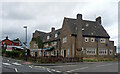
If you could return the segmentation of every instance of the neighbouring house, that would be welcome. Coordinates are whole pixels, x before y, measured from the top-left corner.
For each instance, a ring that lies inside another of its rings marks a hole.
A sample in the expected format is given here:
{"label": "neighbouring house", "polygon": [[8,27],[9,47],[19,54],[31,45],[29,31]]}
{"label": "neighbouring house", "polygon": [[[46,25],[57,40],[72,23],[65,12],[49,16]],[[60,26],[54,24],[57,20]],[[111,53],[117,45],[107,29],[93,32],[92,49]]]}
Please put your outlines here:
{"label": "neighbouring house", "polygon": [[20,41],[12,40],[8,39],[8,36],[5,37],[7,38],[3,40],[0,42],[2,49],[3,47],[7,50],[5,51],[14,51],[12,50],[23,51],[21,50],[25,49],[21,44],[21,42]]}
{"label": "neighbouring house", "polygon": [[[116,51],[116,46],[114,46],[114,41],[112,41],[111,42],[110,37],[102,25],[102,21],[100,16],[95,19],[95,21],[85,20],[83,20],[82,15],[83,14],[77,14],[76,18],[67,18],[65,17],[63,21],[62,28],[55,30],[55,28],[53,28],[52,27],[51,32],[47,33],[40,31],[36,30],[34,34],[33,32],[33,38],[30,43],[30,47],[31,53],[32,56],[36,56],[33,54],[37,54],[38,58],[40,56],[55,56],[72,57],[113,57],[115,55]],[[38,37],[39,35],[41,39],[42,40],[44,45],[42,49],[38,48],[38,44],[33,39]]]}

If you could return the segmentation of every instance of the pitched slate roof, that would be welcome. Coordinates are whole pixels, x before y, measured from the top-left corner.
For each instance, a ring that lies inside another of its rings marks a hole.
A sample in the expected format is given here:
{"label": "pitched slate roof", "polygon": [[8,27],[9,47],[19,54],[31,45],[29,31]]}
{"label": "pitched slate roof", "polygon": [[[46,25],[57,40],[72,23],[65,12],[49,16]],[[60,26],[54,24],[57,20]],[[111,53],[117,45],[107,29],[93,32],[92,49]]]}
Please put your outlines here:
{"label": "pitched slate roof", "polygon": [[[82,34],[83,36],[91,36],[91,37],[105,37],[105,38],[110,38],[110,36],[108,34],[105,29],[103,28],[103,26],[97,22],[95,21],[88,21],[88,20],[79,20],[80,22],[78,22],[78,20],[77,19],[65,18],[66,21],[68,25],[72,34],[76,34],[77,32],[76,31],[77,31],[77,28],[81,26],[77,26],[82,24]],[[79,23],[79,24],[78,24]]]}
{"label": "pitched slate roof", "polygon": [[[59,38],[61,29],[62,28],[58,29],[52,32],[47,33],[39,31],[38,30],[39,35],[43,41],[44,42],[52,41],[60,39]],[[55,34],[58,34],[58,37],[55,38]],[[50,39],[47,39],[47,36],[50,36]]]}

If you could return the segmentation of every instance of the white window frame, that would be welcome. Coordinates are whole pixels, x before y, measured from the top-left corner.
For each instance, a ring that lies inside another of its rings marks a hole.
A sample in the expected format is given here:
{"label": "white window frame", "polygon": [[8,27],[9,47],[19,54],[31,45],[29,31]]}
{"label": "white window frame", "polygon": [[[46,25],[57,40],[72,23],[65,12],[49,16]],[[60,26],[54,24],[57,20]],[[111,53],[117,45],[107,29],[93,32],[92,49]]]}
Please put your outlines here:
{"label": "white window frame", "polygon": [[41,56],[41,51],[39,51],[39,55]]}
{"label": "white window frame", "polygon": [[[87,49],[86,50],[86,54],[89,55],[96,55],[96,49],[94,48],[89,48]],[[92,53],[88,53],[88,52],[92,52]],[[95,53],[93,53],[93,52],[94,52]]]}
{"label": "white window frame", "polygon": [[66,43],[67,41],[67,37],[63,37],[63,43]]}
{"label": "white window frame", "polygon": [[[109,55],[113,55],[113,50],[109,50]],[[111,53],[110,54],[110,52],[111,52]]]}
{"label": "white window frame", "polygon": [[34,53],[32,50],[31,55],[32,56],[34,56],[33,52]]}
{"label": "white window frame", "polygon": [[[106,49],[99,49],[98,54],[101,55],[107,55],[108,54],[108,50]],[[100,53],[101,52],[103,53]],[[105,54],[105,52],[106,52],[106,53]]]}
{"label": "white window frame", "polygon": [[51,51],[51,55],[54,55],[54,51]]}
{"label": "white window frame", "polygon": [[95,38],[91,38],[91,42],[95,42]]}
{"label": "white window frame", "polygon": [[69,55],[69,47],[67,51],[68,57]]}
{"label": "white window frame", "polygon": [[58,36],[57,32],[55,35],[55,38],[59,37]]}
{"label": "white window frame", "polygon": [[105,43],[106,41],[106,39],[105,38],[101,38],[100,41],[101,43]]}
{"label": "white window frame", "polygon": [[34,48],[37,48],[38,45],[35,43],[34,44]]}
{"label": "white window frame", "polygon": [[50,39],[50,36],[47,36],[47,39]]}
{"label": "white window frame", "polygon": [[57,41],[56,41],[51,44],[53,45],[57,45]]}
{"label": "white window frame", "polygon": [[85,42],[89,42],[89,38],[87,37],[85,37]]}

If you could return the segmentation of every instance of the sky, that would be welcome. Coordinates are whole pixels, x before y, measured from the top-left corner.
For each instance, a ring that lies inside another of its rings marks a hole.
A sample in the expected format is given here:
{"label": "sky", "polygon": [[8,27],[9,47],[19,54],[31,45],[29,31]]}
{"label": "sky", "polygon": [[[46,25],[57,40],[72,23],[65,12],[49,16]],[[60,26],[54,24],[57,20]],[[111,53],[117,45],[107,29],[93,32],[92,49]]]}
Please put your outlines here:
{"label": "sky", "polygon": [[83,15],[83,19],[86,20],[88,20],[95,21],[96,17],[101,16],[102,18],[102,24],[106,31],[107,31],[111,38],[109,39],[115,41],[115,45],[118,46],[118,6],[118,1],[107,0],[103,0],[99,1],[95,0],[89,1],[90,0],[82,1],[74,1],[72,0],[71,2],[67,1],[63,1],[63,0],[60,2],[53,0],[54,1],[50,1],[44,0],[46,1],[37,2],[37,0],[31,1],[31,0],[24,2],[23,0],[19,1],[16,1],[14,0],[10,2],[8,0],[4,0],[4,1],[0,3],[0,20],[1,24],[0,31],[2,34],[1,36],[0,34],[0,39],[4,40],[7,35],[11,40],[12,40],[16,38],[20,38],[20,39],[23,43],[25,40],[25,29],[22,27],[27,26],[28,28],[28,36],[27,34],[28,39],[28,43],[29,45],[31,38],[32,40],[32,35],[35,31],[36,30],[44,31],[45,32],[49,32],[51,31],[51,27],[55,27],[55,29],[58,29],[62,27],[64,17],[72,18],[76,18],[76,15],[79,13]]}

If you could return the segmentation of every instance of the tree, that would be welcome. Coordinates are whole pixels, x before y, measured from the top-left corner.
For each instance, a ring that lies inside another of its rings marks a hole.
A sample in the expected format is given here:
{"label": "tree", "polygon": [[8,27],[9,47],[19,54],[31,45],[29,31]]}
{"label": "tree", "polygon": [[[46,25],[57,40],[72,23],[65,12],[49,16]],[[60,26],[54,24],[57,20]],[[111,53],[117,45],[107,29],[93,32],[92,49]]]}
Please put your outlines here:
{"label": "tree", "polygon": [[38,48],[43,48],[43,42],[40,37],[39,35],[36,40],[37,45],[38,43]]}
{"label": "tree", "polygon": [[36,41],[37,45],[38,43],[38,48],[43,48],[43,42],[41,38],[40,37],[39,35],[37,38],[32,38],[32,41]]}

